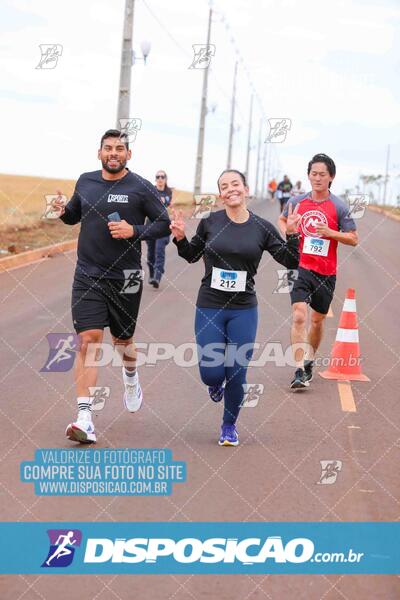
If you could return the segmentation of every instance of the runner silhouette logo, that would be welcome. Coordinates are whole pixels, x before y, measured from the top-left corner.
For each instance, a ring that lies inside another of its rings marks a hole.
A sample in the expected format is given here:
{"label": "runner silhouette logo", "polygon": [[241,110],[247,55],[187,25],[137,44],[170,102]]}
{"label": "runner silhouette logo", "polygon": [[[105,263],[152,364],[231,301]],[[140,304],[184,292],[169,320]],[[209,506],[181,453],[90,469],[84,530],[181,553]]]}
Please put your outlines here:
{"label": "runner silhouette logo", "polygon": [[51,529],[46,531],[49,537],[50,545],[47,556],[41,567],[46,568],[54,568],[67,567],[72,563],[74,556],[75,548],[81,546],[82,537],[82,533],[80,530],[56,529]]}
{"label": "runner silhouette logo", "polygon": [[65,372],[70,370],[74,363],[76,353],[79,349],[79,338],[76,334],[70,333],[51,333],[46,335],[49,346],[49,353],[45,365],[41,368],[40,372]]}

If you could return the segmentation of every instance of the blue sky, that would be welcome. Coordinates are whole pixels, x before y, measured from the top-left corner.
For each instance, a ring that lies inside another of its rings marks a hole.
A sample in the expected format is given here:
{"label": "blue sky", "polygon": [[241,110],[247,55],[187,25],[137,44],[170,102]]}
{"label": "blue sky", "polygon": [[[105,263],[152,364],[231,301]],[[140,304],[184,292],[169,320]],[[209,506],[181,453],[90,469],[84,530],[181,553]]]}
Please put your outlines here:
{"label": "blue sky", "polygon": [[[232,79],[237,47],[264,106],[255,105],[252,145],[256,146],[260,119],[264,138],[268,131],[266,118],[285,117],[292,119],[292,127],[284,143],[273,145],[271,164],[275,175],[289,174],[293,180],[303,179],[307,163],[312,154],[323,151],[335,158],[338,174],[334,189],[339,193],[355,186],[361,173],[384,174],[387,144],[391,145],[389,197],[393,200],[400,192],[400,99],[400,42],[398,36],[400,13],[398,1],[351,0],[325,4],[311,0],[221,0],[215,1],[211,41],[217,46],[209,77],[209,105],[216,104],[216,111],[207,116],[203,184],[204,192],[215,192],[216,179],[226,165]],[[123,0],[50,1],[4,0],[0,9],[0,88],[2,131],[9,147],[1,163],[1,172],[56,177],[77,178],[81,172],[97,169],[96,149],[102,132],[115,125],[124,4]],[[188,69],[193,57],[192,45],[205,42],[209,3],[205,0],[135,0],[134,43],[137,50],[142,39],[150,39],[152,47],[147,66],[133,66],[131,116],[141,118],[143,123],[135,144],[131,168],[151,180],[159,167],[167,170],[172,185],[191,190],[193,185],[202,78],[202,70]],[[244,170],[251,86],[241,63],[238,76],[236,123],[232,165]],[[40,57],[39,44],[60,43],[64,49],[55,70],[35,69]],[[255,178],[255,149],[251,157],[251,183]]]}

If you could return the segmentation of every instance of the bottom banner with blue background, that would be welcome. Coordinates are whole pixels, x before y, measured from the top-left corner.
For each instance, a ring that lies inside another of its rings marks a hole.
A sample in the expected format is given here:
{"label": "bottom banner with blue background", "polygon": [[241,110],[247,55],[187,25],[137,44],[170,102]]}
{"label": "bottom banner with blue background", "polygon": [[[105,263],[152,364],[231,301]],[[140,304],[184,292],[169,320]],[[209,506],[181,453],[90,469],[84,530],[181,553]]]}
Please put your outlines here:
{"label": "bottom banner with blue background", "polygon": [[399,574],[399,554],[400,522],[326,522],[322,523],[302,522],[281,523],[273,522],[210,522],[182,523],[160,522],[145,523],[141,522],[52,523],[10,522],[0,524],[1,540],[1,574],[251,574]]}

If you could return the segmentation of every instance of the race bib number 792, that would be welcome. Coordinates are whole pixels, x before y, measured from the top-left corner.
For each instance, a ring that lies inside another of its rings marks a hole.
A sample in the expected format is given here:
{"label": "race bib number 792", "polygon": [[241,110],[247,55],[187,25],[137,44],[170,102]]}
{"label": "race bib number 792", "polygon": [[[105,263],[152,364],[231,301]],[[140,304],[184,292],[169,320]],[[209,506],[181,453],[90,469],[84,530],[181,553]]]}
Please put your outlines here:
{"label": "race bib number 792", "polygon": [[304,240],[303,249],[303,253],[322,256],[327,256],[329,248],[330,243],[330,239],[324,239],[316,237],[305,236]]}

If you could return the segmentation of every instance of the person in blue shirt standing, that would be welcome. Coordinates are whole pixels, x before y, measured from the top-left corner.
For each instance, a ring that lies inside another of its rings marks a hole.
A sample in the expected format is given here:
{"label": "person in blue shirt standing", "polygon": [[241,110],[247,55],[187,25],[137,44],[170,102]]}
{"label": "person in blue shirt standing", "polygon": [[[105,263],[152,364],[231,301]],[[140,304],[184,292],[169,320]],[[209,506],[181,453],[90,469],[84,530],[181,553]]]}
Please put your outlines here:
{"label": "person in blue shirt standing", "polygon": [[[160,284],[161,278],[165,271],[165,250],[170,240],[170,236],[166,236],[158,239],[150,239],[146,242],[148,247],[147,258],[147,262],[149,270],[149,283],[156,289],[158,289]],[[172,198],[172,190],[168,185],[167,175],[165,171],[159,170],[155,176],[155,185],[160,195],[162,202],[167,209],[170,206]]]}

